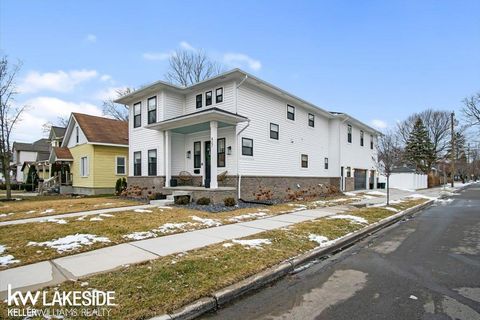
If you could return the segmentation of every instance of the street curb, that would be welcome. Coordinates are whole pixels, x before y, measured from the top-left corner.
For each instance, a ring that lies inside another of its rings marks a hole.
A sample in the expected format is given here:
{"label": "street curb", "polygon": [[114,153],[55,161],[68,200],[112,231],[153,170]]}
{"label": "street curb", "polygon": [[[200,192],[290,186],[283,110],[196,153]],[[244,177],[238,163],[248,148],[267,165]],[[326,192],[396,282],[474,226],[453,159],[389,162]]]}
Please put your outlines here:
{"label": "street curb", "polygon": [[397,222],[406,216],[411,215],[428,207],[434,203],[436,199],[431,199],[419,205],[407,209],[357,231],[347,235],[341,238],[331,246],[324,248],[316,248],[306,253],[290,259],[268,269],[247,278],[237,283],[216,291],[209,297],[202,298],[191,303],[171,313],[152,318],[149,320],[161,320],[165,319],[178,320],[186,320],[194,319],[208,312],[216,310],[227,303],[231,302],[246,294],[265,286],[279,279],[292,272],[295,268],[308,262],[320,258],[348,247],[362,239],[369,236],[374,233]]}

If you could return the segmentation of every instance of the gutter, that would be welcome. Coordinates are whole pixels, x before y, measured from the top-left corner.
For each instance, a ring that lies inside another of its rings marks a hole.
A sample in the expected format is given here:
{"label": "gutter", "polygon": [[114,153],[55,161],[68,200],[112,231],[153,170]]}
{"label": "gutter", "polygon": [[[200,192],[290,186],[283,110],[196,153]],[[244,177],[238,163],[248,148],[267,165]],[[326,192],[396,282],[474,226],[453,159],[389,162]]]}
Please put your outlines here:
{"label": "gutter", "polygon": [[[341,125],[343,124],[351,118],[349,116],[345,116],[345,119],[339,123],[338,136],[339,154],[339,160],[340,170],[342,167],[342,156],[341,137]],[[341,186],[342,190],[340,191],[344,191],[345,189],[345,181],[344,172],[342,169],[341,174],[341,176],[340,177],[342,181],[341,182]]]}
{"label": "gutter", "polygon": [[[236,135],[236,140],[237,148],[236,153],[237,175],[237,198],[241,200],[241,176],[239,168],[240,168],[239,161],[240,149],[239,136],[245,129],[249,127],[250,123],[250,119],[247,120],[247,125],[239,131]],[[245,76],[236,87],[235,90],[235,113],[238,114],[238,89],[248,78],[248,74],[245,74]]]}

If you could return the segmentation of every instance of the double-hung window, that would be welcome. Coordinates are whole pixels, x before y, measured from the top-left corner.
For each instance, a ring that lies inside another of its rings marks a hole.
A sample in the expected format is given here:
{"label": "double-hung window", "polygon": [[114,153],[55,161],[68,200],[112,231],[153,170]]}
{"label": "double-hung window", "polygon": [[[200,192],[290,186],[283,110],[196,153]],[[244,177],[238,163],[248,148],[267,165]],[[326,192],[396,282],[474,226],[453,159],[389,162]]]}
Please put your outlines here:
{"label": "double-hung window", "polygon": [[304,154],[302,154],[301,157],[301,167],[304,168],[308,168],[308,155]]}
{"label": "double-hung window", "polygon": [[364,146],[364,132],[362,129],[360,132],[360,146]]}
{"label": "double-hung window", "polygon": [[148,150],[148,175],[151,176],[156,176],[157,174],[157,150],[155,149],[151,149],[153,150]]}
{"label": "double-hung window", "polygon": [[347,135],[347,139],[348,143],[352,143],[352,126],[350,125],[349,124],[347,128],[348,132]]}
{"label": "double-hung window", "polygon": [[201,166],[201,142],[199,141],[195,142],[194,143],[194,168],[199,169]]}
{"label": "double-hung window", "polygon": [[315,125],[315,116],[313,114],[309,113],[308,116],[308,124],[310,127],[314,127]]}
{"label": "double-hung window", "polygon": [[328,159],[326,156],[324,159],[324,169],[328,169],[329,167],[328,163]]}
{"label": "double-hung window", "polygon": [[134,152],[134,158],[133,156],[134,166],[134,176],[141,176],[141,153],[139,150],[138,152]]}
{"label": "double-hung window", "polygon": [[139,103],[134,104],[134,128],[140,127],[141,125],[141,102],[137,102]]}
{"label": "double-hung window", "polygon": [[251,156],[253,156],[253,139],[246,138],[242,138],[242,155]]}
{"label": "double-hung window", "polygon": [[291,120],[295,120],[295,107],[290,105],[287,105],[287,119]]}
{"label": "double-hung window", "polygon": [[155,123],[156,121],[157,100],[157,98],[156,97],[150,97],[147,102],[148,112],[147,116],[148,120],[148,124]]}
{"label": "double-hung window", "polygon": [[279,138],[279,126],[278,124],[270,123],[270,138],[278,140]]}
{"label": "double-hung window", "polygon": [[199,109],[197,108],[202,108],[202,94],[198,94],[197,96],[196,94],[196,108]]}
{"label": "double-hung window", "polygon": [[212,105],[212,91],[208,91],[207,93],[206,91],[205,98],[205,105],[208,106]]}
{"label": "double-hung window", "polygon": [[122,156],[117,156],[116,159],[116,175],[125,175],[126,173],[126,158]]}
{"label": "double-hung window", "polygon": [[216,96],[216,103],[220,103],[223,102],[223,88],[218,88],[215,90]]}
{"label": "double-hung window", "polygon": [[370,135],[370,149],[372,149],[373,151],[374,147],[374,140],[373,135]]}
{"label": "double-hung window", "polygon": [[226,165],[225,150],[226,152],[226,140],[225,138],[221,138],[217,140],[217,167],[225,167]]}
{"label": "double-hung window", "polygon": [[88,157],[81,157],[80,166],[80,173],[81,177],[88,177],[89,173],[89,168]]}

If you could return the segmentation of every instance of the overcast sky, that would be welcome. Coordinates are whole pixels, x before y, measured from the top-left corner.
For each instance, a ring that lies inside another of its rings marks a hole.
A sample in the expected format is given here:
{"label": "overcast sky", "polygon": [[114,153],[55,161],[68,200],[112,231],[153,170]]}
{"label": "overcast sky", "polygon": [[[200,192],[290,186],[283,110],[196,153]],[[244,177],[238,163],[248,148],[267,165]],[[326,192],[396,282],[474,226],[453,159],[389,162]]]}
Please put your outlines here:
{"label": "overcast sky", "polygon": [[21,60],[23,64],[17,83],[22,94],[17,97],[17,103],[30,105],[30,109],[15,134],[15,141],[34,141],[41,137],[41,125],[73,111],[101,115],[101,101],[111,96],[116,88],[136,87],[164,78],[171,52],[176,49],[197,50],[201,48],[228,68],[238,67],[328,110],[346,112],[380,129],[390,126],[412,113],[429,107],[445,110],[459,110],[463,98],[480,90],[480,1],[299,1],[140,1],[40,1],[0,0],[0,46],[2,54],[7,54],[11,61]]}

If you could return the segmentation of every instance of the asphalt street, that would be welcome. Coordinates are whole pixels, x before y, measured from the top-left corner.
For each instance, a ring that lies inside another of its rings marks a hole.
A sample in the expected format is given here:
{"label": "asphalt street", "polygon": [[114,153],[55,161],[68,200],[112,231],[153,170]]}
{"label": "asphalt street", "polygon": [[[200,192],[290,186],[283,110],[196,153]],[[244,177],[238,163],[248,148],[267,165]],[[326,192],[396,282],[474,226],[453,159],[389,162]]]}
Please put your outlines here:
{"label": "asphalt street", "polygon": [[205,315],[203,319],[362,319],[460,319],[471,320],[480,319],[480,184],[475,184],[443,201],[439,201],[433,206],[417,214],[412,218],[389,227],[342,252],[291,275],[212,314]]}

